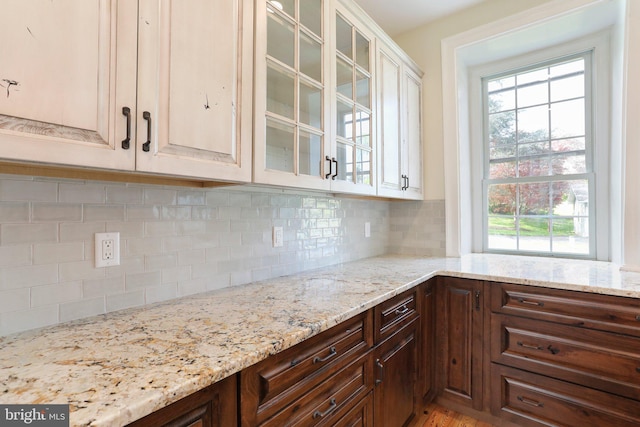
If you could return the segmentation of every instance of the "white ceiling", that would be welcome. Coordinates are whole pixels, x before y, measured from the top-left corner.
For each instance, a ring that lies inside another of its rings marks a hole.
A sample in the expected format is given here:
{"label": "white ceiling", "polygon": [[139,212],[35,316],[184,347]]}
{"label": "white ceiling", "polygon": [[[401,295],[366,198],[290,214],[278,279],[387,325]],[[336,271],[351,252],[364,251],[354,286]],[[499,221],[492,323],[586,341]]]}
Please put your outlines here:
{"label": "white ceiling", "polygon": [[393,36],[415,28],[423,24],[455,12],[481,2],[485,0],[355,0],[389,35]]}

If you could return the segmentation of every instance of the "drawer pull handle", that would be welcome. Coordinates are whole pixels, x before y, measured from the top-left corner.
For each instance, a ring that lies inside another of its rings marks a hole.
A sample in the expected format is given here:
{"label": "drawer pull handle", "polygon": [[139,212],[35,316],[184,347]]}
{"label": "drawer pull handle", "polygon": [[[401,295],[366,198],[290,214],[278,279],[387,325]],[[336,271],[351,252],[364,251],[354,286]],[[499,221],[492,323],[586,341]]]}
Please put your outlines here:
{"label": "drawer pull handle", "polygon": [[543,403],[530,399],[527,398],[522,396],[518,396],[517,399],[523,403],[524,403],[531,406],[538,407],[544,407]]}
{"label": "drawer pull handle", "polygon": [[396,315],[401,315],[406,314],[409,310],[409,309],[406,305],[406,304],[402,306],[402,308],[394,310]]}
{"label": "drawer pull handle", "polygon": [[551,346],[553,345],[549,345],[547,349],[548,349],[548,351],[554,355],[558,354],[561,351],[558,349]]}
{"label": "drawer pull handle", "polygon": [[640,367],[636,367],[636,370],[639,374],[640,372]]}
{"label": "drawer pull handle", "polygon": [[328,409],[326,411],[322,412],[321,412],[317,410],[313,413],[313,419],[322,418],[328,415],[332,412],[334,411],[337,406],[336,400],[337,399],[333,398],[330,401],[330,405]]}
{"label": "drawer pull handle", "polygon": [[517,344],[518,346],[529,349],[538,350],[543,350],[543,347],[536,345],[529,344],[518,341]]}
{"label": "drawer pull handle", "polygon": [[480,292],[481,291],[477,290],[475,292],[475,310],[478,311],[480,310]]}
{"label": "drawer pull handle", "polygon": [[522,304],[532,305],[540,307],[544,307],[544,303],[542,302],[532,301],[521,298],[520,299],[519,297],[518,302]]}
{"label": "drawer pull handle", "polygon": [[377,385],[383,382],[384,380],[384,366],[381,362],[380,359],[376,359],[376,366],[378,367],[379,371],[379,376],[380,377],[376,378],[375,383]]}
{"label": "drawer pull handle", "polygon": [[326,361],[338,354],[337,353],[336,349],[333,345],[331,348],[330,346],[330,352],[326,357],[322,358],[316,356],[313,360],[313,363],[321,363]]}
{"label": "drawer pull handle", "polygon": [[638,315],[634,318],[638,321],[640,321],[640,315]]}

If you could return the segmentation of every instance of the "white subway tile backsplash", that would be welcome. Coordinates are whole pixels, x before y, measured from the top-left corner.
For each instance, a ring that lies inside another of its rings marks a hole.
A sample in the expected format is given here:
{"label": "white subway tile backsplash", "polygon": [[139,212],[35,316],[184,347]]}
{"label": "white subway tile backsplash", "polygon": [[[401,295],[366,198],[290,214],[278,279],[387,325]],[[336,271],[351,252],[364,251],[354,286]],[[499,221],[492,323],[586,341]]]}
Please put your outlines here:
{"label": "white subway tile backsplash", "polygon": [[58,282],[58,264],[47,264],[45,265],[13,267],[4,267],[0,268],[0,290],[5,290],[30,287],[47,284],[53,284]]}
{"label": "white subway tile backsplash", "polygon": [[59,304],[59,320],[62,322],[73,320],[105,313],[105,307],[106,296],[98,296],[100,297],[86,298],[80,301]]}
{"label": "white subway tile backsplash", "polygon": [[0,202],[0,219],[2,223],[23,222],[29,222],[30,216],[30,207],[29,202]]}
{"label": "white subway tile backsplash", "polygon": [[0,291],[0,313],[3,313],[20,310],[25,310],[30,308],[30,288],[21,288],[19,289],[13,289],[4,291]]}
{"label": "white subway tile backsplash", "polygon": [[35,286],[31,288],[31,306],[34,307],[71,301],[78,301],[82,299],[82,281],[75,281],[77,282],[59,283],[51,285]]}
{"label": "white subway tile backsplash", "polygon": [[[0,175],[0,334],[4,334],[169,299],[181,296],[298,272],[335,263],[392,252],[437,255],[444,255],[444,202],[394,202],[354,199],[301,191],[243,187],[201,189],[19,177]],[[94,233],[106,231],[120,232],[122,265],[96,269],[93,257]],[[273,248],[271,242],[272,226],[284,227],[284,247]],[[371,222],[372,237],[364,238],[364,221]]]}
{"label": "white subway tile backsplash", "polygon": [[7,335],[16,332],[52,325],[64,320],[59,318],[58,305],[50,305],[4,313],[0,313],[0,335]]}
{"label": "white subway tile backsplash", "polygon": [[53,202],[57,201],[58,195],[58,184],[53,182],[44,182],[34,181],[27,179],[21,180],[15,179],[0,179],[0,200],[7,201],[30,201]]}
{"label": "white subway tile backsplash", "polygon": [[80,241],[74,241],[76,242],[60,243],[53,243],[33,244],[33,264],[55,264],[63,262],[82,261],[85,259],[84,252],[84,242]]}
{"label": "white subway tile backsplash", "polygon": [[4,246],[16,244],[20,244],[40,242],[53,242],[57,241],[58,235],[58,225],[55,223],[29,224],[0,224],[0,245]]}
{"label": "white subway tile backsplash", "polygon": [[0,268],[4,267],[13,266],[21,266],[31,264],[32,256],[31,245],[22,245],[0,246]]}

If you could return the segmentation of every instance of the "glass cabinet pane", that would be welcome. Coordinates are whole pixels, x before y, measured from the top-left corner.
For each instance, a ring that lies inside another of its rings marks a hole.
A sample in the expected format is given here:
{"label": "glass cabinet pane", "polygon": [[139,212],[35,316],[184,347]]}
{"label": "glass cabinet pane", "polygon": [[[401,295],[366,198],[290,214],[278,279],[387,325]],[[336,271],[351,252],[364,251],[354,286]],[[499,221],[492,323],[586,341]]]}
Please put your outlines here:
{"label": "glass cabinet pane", "polygon": [[371,162],[370,153],[371,152],[356,148],[356,183],[366,184],[370,184],[371,180]]}
{"label": "glass cabinet pane", "polygon": [[337,106],[337,114],[336,131],[336,135],[347,139],[352,139],[353,135],[353,110],[352,106],[343,102],[338,99]]}
{"label": "glass cabinet pane", "polygon": [[338,143],[336,149],[337,158],[338,164],[337,179],[344,181],[349,181],[353,182],[353,147],[349,145]]}
{"label": "glass cabinet pane", "polygon": [[314,127],[318,129],[322,128],[321,118],[322,120],[322,89],[316,87],[301,81],[299,94],[300,116],[299,118],[300,122]]}
{"label": "glass cabinet pane", "polygon": [[370,77],[358,70],[356,72],[356,99],[357,103],[367,108],[371,108],[370,95]]}
{"label": "glass cabinet pane", "polygon": [[353,69],[352,65],[341,59],[337,58],[336,72],[337,86],[338,93],[339,93],[350,99],[353,99]]}
{"label": "glass cabinet pane", "polygon": [[299,142],[299,174],[304,175],[317,176],[319,177],[321,173],[322,151],[322,137],[319,135],[304,131],[300,131]]}
{"label": "glass cabinet pane", "polygon": [[295,77],[268,65],[267,76],[267,110],[273,113],[292,119],[294,118],[295,94]]}
{"label": "glass cabinet pane", "polygon": [[295,0],[270,0],[266,10],[270,13],[274,13],[274,9],[280,10],[288,15],[293,18],[295,17]]}
{"label": "glass cabinet pane", "polygon": [[322,36],[321,25],[322,27],[322,0],[300,0],[300,22],[308,29],[318,36]]}
{"label": "glass cabinet pane", "polygon": [[353,60],[352,37],[352,26],[342,18],[338,14],[336,17],[336,44],[337,50],[343,54],[348,58]]}
{"label": "glass cabinet pane", "polygon": [[355,142],[359,145],[370,146],[370,141],[371,127],[370,114],[364,111],[356,111],[355,134]]}
{"label": "glass cabinet pane", "polygon": [[267,54],[289,66],[294,68],[295,40],[295,29],[293,25],[285,19],[275,13],[268,13],[267,38]]}
{"label": "glass cabinet pane", "polygon": [[366,71],[370,71],[369,66],[369,62],[370,52],[369,54],[370,45],[369,40],[364,37],[360,32],[356,31],[356,63]]}
{"label": "glass cabinet pane", "polygon": [[267,120],[266,139],[266,168],[276,170],[294,173],[294,136],[295,135],[293,126],[289,126],[272,120]]}
{"label": "glass cabinet pane", "polygon": [[300,71],[318,82],[322,81],[322,48],[320,43],[303,33],[300,34]]}

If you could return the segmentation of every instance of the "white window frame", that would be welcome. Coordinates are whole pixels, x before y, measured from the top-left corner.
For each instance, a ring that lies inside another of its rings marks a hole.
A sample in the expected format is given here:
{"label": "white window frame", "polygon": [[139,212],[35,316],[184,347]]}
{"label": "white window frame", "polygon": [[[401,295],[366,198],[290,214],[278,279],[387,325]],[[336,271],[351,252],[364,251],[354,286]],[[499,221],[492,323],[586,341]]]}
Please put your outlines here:
{"label": "white window frame", "polygon": [[[511,253],[523,255],[533,255],[610,260],[609,200],[610,118],[610,61],[608,47],[610,43],[609,33],[605,31],[545,49],[469,68],[469,134],[471,167],[469,181],[471,192],[471,252],[481,253],[486,252]],[[591,50],[591,85],[585,94],[591,98],[591,120],[587,119],[585,126],[591,131],[592,139],[591,149],[587,149],[587,156],[591,156],[592,168],[589,175],[590,197],[590,255],[541,253],[526,251],[500,251],[487,249],[485,210],[486,193],[483,185],[485,173],[483,86],[482,81],[483,77],[492,76],[511,70],[518,70],[578,54]]]}

